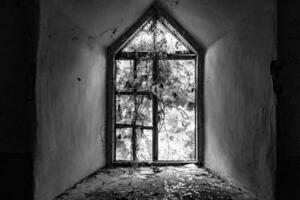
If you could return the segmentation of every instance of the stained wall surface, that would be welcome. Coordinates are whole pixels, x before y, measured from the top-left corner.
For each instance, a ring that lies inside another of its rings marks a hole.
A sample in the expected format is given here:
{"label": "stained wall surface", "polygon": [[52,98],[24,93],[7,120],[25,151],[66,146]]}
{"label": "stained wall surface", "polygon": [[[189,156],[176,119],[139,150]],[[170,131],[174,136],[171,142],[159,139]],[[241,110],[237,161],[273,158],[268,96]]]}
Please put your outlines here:
{"label": "stained wall surface", "polygon": [[[104,127],[105,117],[105,86],[106,48],[140,17],[153,1],[132,0],[128,1],[116,0],[107,1],[41,0],[40,37],[38,55],[37,80],[37,117],[38,123],[35,168],[35,199],[51,199],[100,167],[105,165]],[[177,1],[160,1],[163,5],[196,40],[207,51],[205,67],[205,140],[206,144],[205,165],[253,192],[261,199],[273,199],[274,164],[274,101],[269,66],[273,55],[274,43],[274,6],[272,1],[239,1],[235,0],[227,1],[211,0],[213,1],[179,0]]]}

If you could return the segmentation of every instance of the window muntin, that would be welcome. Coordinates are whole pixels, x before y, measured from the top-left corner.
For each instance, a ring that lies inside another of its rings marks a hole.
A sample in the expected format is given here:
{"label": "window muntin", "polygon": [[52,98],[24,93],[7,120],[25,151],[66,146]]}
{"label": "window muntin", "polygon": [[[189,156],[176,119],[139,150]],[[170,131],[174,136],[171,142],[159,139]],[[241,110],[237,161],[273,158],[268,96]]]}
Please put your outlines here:
{"label": "window muntin", "polygon": [[115,132],[115,161],[136,161],[140,162],[159,161],[196,161],[196,103],[195,99],[196,83],[196,55],[183,44],[168,28],[165,24],[166,20],[162,18],[151,18],[136,34],[115,57],[115,63],[116,69],[114,82],[115,84]]}

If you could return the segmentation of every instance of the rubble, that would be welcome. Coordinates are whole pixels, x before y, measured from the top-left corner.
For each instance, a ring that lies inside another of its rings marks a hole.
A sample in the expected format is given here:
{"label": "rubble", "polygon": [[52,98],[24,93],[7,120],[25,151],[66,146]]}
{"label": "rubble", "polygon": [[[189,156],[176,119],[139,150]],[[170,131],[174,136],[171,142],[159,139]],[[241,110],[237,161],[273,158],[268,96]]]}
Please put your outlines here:
{"label": "rubble", "polygon": [[208,170],[203,168],[199,168],[195,165],[185,165],[187,166],[175,167],[156,167],[154,171],[151,167],[129,168],[120,168],[102,169],[97,172],[94,176],[90,177],[78,184],[73,188],[67,191],[55,200],[188,200],[192,199],[211,200],[255,200],[251,194],[237,187]]}

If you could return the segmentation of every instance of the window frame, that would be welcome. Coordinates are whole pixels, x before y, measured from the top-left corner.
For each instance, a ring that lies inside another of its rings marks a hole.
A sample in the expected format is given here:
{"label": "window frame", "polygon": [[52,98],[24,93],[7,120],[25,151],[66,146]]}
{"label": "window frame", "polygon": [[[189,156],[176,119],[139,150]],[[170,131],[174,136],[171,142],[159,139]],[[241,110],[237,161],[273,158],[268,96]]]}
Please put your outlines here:
{"label": "window frame", "polygon": [[[115,117],[115,88],[113,82],[115,78],[116,60],[121,58],[129,60],[133,53],[120,53],[119,51],[126,45],[129,40],[131,40],[144,24],[147,23],[150,18],[161,17],[165,19],[170,25],[169,29],[183,42],[185,46],[192,50],[192,53],[182,56],[182,54],[178,55],[183,59],[188,59],[195,58],[196,84],[196,89],[195,93],[196,99],[196,134],[195,132],[196,140],[196,157],[195,161],[158,161],[156,156],[150,165],[178,165],[191,163],[195,163],[202,166],[204,157],[204,128],[203,89],[204,59],[204,48],[195,41],[182,27],[175,19],[164,10],[162,8],[160,4],[154,2],[154,5],[149,8],[135,24],[131,27],[107,49],[107,70],[106,72],[107,82],[106,114],[106,163],[108,166],[113,165],[132,165],[130,164],[136,161],[115,161],[115,133],[116,125],[114,115]],[[157,137],[153,137],[153,151],[154,155],[158,156],[158,149],[157,145],[158,145]],[[174,56],[174,54],[165,54],[163,59],[171,59],[172,57],[178,60],[178,57]],[[149,161],[145,162],[138,162],[139,165],[149,165]],[[139,54],[144,54],[139,52],[134,55],[139,57],[144,55],[137,55]],[[155,120],[153,120],[153,126],[155,126]],[[153,115],[157,115],[154,112]],[[154,68],[155,63],[153,63]]]}

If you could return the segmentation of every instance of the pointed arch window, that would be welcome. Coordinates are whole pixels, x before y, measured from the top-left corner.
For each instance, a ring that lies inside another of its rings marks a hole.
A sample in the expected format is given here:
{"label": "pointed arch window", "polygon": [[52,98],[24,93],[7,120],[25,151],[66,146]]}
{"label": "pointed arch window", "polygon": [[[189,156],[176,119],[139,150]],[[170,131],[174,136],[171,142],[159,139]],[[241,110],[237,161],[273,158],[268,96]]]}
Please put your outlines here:
{"label": "pointed arch window", "polygon": [[171,16],[157,6],[152,6],[141,18],[136,24],[132,27],[108,49],[107,129],[106,143],[107,147],[107,163],[135,162],[144,163],[186,163],[195,162],[202,163],[203,151],[203,120],[202,97],[203,51],[197,47],[196,43]]}

